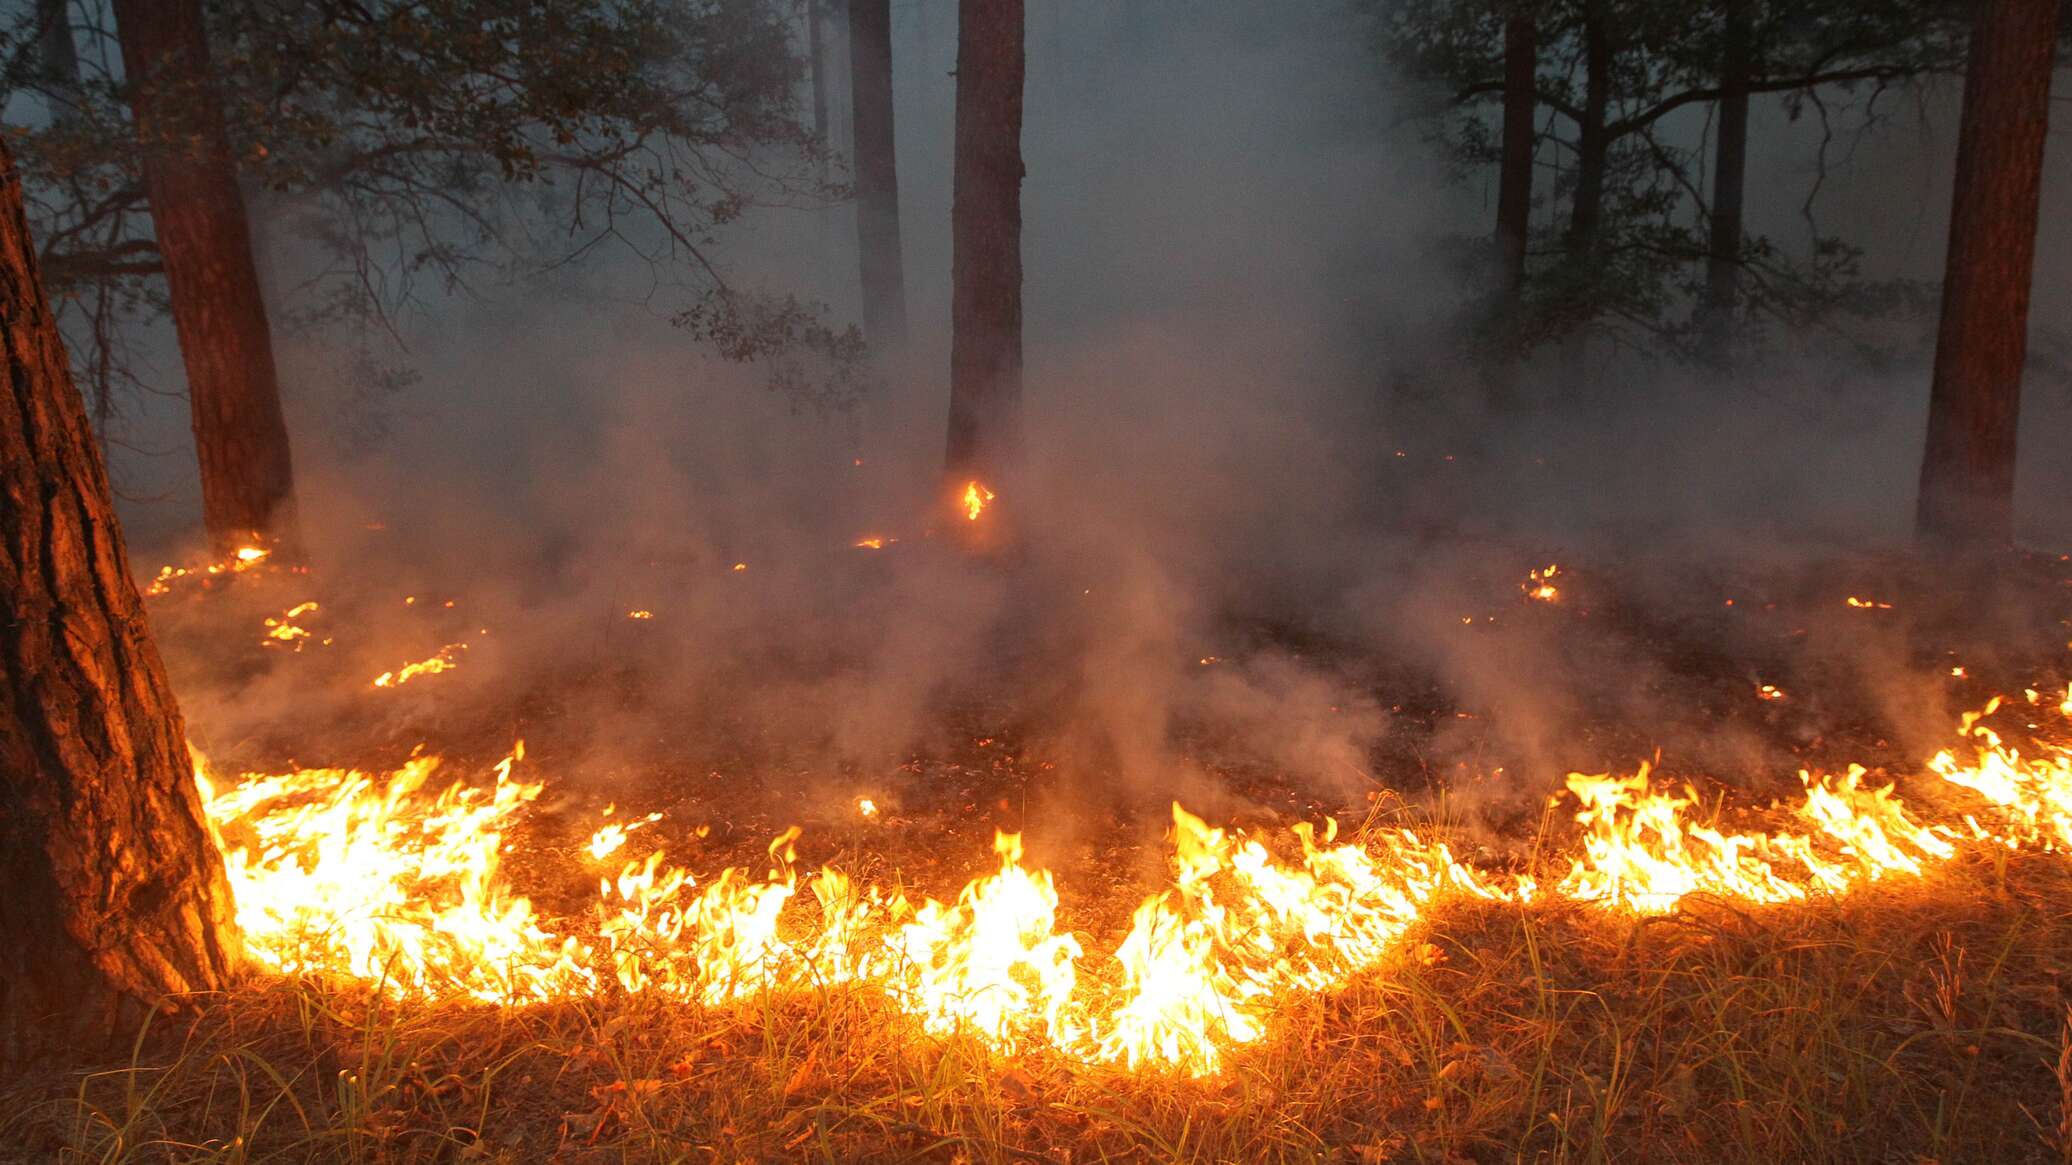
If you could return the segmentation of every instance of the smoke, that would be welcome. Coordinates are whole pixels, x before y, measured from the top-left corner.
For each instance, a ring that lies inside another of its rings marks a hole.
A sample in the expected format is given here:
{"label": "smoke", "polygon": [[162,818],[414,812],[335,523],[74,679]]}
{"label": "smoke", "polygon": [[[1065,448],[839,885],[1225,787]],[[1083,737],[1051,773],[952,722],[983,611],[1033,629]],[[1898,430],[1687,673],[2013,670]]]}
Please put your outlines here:
{"label": "smoke", "polygon": [[[979,559],[956,551],[937,497],[946,386],[953,3],[898,5],[893,29],[913,349],[855,409],[826,411],[767,387],[766,369],[716,361],[670,324],[644,264],[602,260],[544,281],[442,300],[403,322],[415,385],[369,402],[330,346],[302,340],[282,349],[321,623],[334,641],[224,672],[194,661],[254,625],[164,615],[189,715],[208,748],[342,762],[361,741],[487,749],[532,732],[558,776],[602,785],[659,768],[680,783],[755,771],[805,816],[857,789],[913,781],[915,756],[971,753],[973,737],[1004,736],[1039,782],[1026,812],[1060,834],[1110,808],[1157,808],[1175,796],[1239,816],[1290,809],[1248,773],[1342,811],[1386,790],[1436,796],[1498,824],[1530,812],[1569,769],[1625,768],[1661,749],[1677,769],[1764,786],[1828,746],[1883,739],[1897,758],[1939,742],[1950,694],[1898,585],[1925,407],[1926,369],[1908,361],[1874,371],[1809,337],[1787,359],[1735,377],[1701,377],[1626,351],[1592,349],[1587,406],[1496,417],[1457,347],[1466,287],[1445,240],[1482,228],[1492,196],[1448,180],[1348,13],[1327,5],[1031,3],[1025,214],[1028,465],[999,503],[1023,537],[1014,555]],[[758,213],[722,249],[740,277],[856,311],[850,212],[837,207]],[[1935,255],[1940,193],[1881,203],[1893,172],[1933,172],[1950,144],[1886,135],[1829,178],[1867,243],[1918,270]],[[2064,395],[2046,383],[2031,394],[2021,505],[2030,539],[2062,539]],[[191,547],[192,482],[123,507],[140,565]],[[467,643],[455,672],[376,692],[371,677],[454,642]],[[1805,129],[1764,114],[1757,156],[1781,172],[1805,145]],[[2038,631],[2019,600],[1960,629],[1989,642]],[[1548,561],[1568,572],[1559,604],[1533,603],[1519,585]],[[2039,333],[2062,327],[2072,287],[2039,286]],[[139,422],[144,445],[179,448],[176,408]],[[120,476],[162,484],[172,460],[121,453]],[[1561,371],[1556,353],[1524,373],[1528,395],[1548,396]],[[337,418],[371,410],[385,431],[368,443]],[[1895,606],[1867,613],[1839,602],[1853,587]]]}

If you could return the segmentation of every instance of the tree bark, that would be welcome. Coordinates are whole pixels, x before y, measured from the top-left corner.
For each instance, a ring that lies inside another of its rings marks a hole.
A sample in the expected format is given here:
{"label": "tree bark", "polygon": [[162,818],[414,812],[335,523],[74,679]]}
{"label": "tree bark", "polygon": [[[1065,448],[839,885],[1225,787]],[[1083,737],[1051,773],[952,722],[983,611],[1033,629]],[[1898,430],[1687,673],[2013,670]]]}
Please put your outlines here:
{"label": "tree bark", "polygon": [[10,1071],[32,1063],[95,1052],[168,995],[219,988],[230,976],[238,949],[230,889],[203,816],[180,717],[132,581],[105,473],[36,271],[14,163],[0,142],[0,320],[10,397],[0,415],[0,625],[0,825],[0,1066]]}
{"label": "tree bark", "polygon": [[1529,236],[1536,129],[1535,125],[1538,48],[1535,15],[1521,3],[1506,18],[1504,32],[1504,88],[1496,233],[1503,298],[1507,308],[1514,306],[1524,287]]}
{"label": "tree bark", "polygon": [[856,220],[865,335],[878,351],[896,351],[905,344],[906,318],[897,172],[892,70],[890,0],[850,0],[849,24],[854,152],[857,182]]}
{"label": "tree bark", "polygon": [[220,555],[257,540],[289,558],[299,553],[291,458],[266,314],[257,278],[249,228],[219,98],[213,89],[200,0],[115,0],[114,10],[142,153],[144,185],[166,274],[175,324],[186,369],[207,532]]}
{"label": "tree bark", "polygon": [[1025,65],[1023,0],[961,0],[959,9],[953,205],[953,272],[951,388],[946,463],[953,482],[969,478],[998,480],[1018,457],[1022,360],[1022,287],[1020,187],[1024,172],[1020,146]]}
{"label": "tree bark", "polygon": [[2060,0],[1981,0],[1974,16],[1960,125],[1948,250],[1917,515],[1917,534],[1924,542],[2011,546],[2017,434],[2044,149]]}
{"label": "tree bark", "polygon": [[1744,200],[1750,97],[1752,21],[1751,0],[1726,0],[1725,23],[1719,79],[1721,93],[1715,155],[1714,187],[1707,266],[1707,287],[1704,305],[1704,343],[1715,360],[1725,361],[1730,347],[1739,295],[1740,256],[1744,227]]}

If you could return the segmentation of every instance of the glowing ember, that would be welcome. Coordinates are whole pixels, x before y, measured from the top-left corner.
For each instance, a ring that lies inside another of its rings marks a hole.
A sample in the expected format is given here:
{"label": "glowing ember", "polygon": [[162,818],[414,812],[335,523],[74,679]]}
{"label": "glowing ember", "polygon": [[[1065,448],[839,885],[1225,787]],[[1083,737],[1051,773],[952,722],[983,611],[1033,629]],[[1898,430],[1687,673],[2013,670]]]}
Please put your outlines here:
{"label": "glowing ember", "polygon": [[1892,609],[1892,604],[1890,603],[1861,598],[1853,595],[1847,597],[1846,604],[1850,607],[1860,609]]}
{"label": "glowing ember", "polygon": [[1772,684],[1759,684],[1756,691],[1758,698],[1767,701],[1780,701],[1786,699],[1787,695],[1784,690]]}
{"label": "glowing ember", "polygon": [[1543,568],[1530,571],[1527,580],[1521,588],[1528,597],[1537,601],[1554,602],[1559,601],[1560,591],[1552,581],[1559,573],[1558,565],[1550,564]]}
{"label": "glowing ember", "polygon": [[988,506],[997,496],[994,491],[975,480],[967,482],[961,496],[961,503],[967,520],[976,522]]}
{"label": "glowing ember", "polygon": [[636,609],[628,612],[627,617],[632,620],[650,620],[654,618],[654,614],[651,610],[643,609]]}
{"label": "glowing ember", "polygon": [[748,569],[748,565],[744,562],[737,562],[730,567],[733,572],[744,572]]}
{"label": "glowing ember", "polygon": [[857,541],[853,544],[855,548],[874,550],[881,550],[887,545],[898,541],[898,539],[882,536],[868,536]]}
{"label": "glowing ember", "polygon": [[445,672],[458,666],[456,653],[467,649],[467,643],[451,643],[442,647],[431,657],[404,665],[398,669],[383,672],[373,680],[373,686],[380,688],[398,687],[420,676]]}

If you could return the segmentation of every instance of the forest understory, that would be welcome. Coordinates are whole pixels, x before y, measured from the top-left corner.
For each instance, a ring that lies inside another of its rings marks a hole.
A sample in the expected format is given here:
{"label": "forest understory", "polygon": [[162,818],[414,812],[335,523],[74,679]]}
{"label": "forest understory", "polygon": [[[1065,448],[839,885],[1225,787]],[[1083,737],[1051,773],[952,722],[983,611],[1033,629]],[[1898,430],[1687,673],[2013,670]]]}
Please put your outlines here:
{"label": "forest understory", "polygon": [[[210,724],[240,701],[189,698],[249,942],[262,953],[245,986],[156,1018],[127,1059],[10,1087],[0,1155],[26,1161],[2072,1161],[2072,947],[2064,655],[2072,619],[2072,564],[2031,554],[2015,569],[1958,579],[1910,556],[1683,575],[1680,569],[1603,562],[1471,578],[1458,587],[1461,634],[1516,669],[1511,697],[1331,631],[1255,615],[1221,620],[1166,664],[1182,687],[1218,670],[1291,666],[1328,676],[1332,715],[1369,716],[1363,761],[1336,775],[1290,774],[1248,739],[1262,729],[1230,702],[1176,698],[1150,711],[1156,772],[1145,752],[1072,722],[1087,681],[1035,644],[928,696],[932,719],[911,748],[887,757],[844,756],[742,697],[758,682],[781,692],[834,660],[744,650],[679,691],[654,670],[671,657],[669,612],[629,608],[600,642],[565,643],[493,676],[467,649],[450,666],[375,684],[324,639],[351,636],[353,599],[288,615],[315,591],[308,576],[264,569],[172,579],[149,602],[180,690],[303,707],[236,719],[235,737]],[[2028,802],[1990,803],[1937,777],[1929,755],[1968,748],[1958,718],[2005,693],[2015,711],[1984,720],[2041,775]],[[370,860],[255,929],[245,888],[265,870]],[[1819,834],[1798,775],[1869,771],[1840,788],[1877,834]],[[1174,931],[1162,955],[1213,989],[1189,1001],[1149,981],[1146,908],[1162,900]],[[318,838],[383,833],[452,863],[384,868],[401,849],[340,856]],[[432,632],[469,621],[467,596],[384,596]],[[523,738],[509,781],[532,790],[448,816],[431,794],[511,788],[494,767]],[[231,805],[229,774],[315,772],[306,785]],[[1634,774],[1647,782],[1593,803],[1567,772]],[[333,813],[266,833],[269,812],[321,803]],[[830,901],[875,903],[833,944]],[[444,766],[413,789],[388,774],[440,753]],[[1829,873],[1796,863],[1790,837],[1814,837]],[[893,968],[857,952],[883,942],[924,967]],[[1332,818],[1344,831],[1313,843],[1288,828]],[[478,922],[537,936],[514,946],[481,939]],[[1026,857],[1002,862],[992,840],[1018,833]],[[1372,868],[1335,866],[1338,845],[1369,855]],[[827,893],[823,866],[868,889]],[[1895,784],[1896,820],[1867,791]]]}

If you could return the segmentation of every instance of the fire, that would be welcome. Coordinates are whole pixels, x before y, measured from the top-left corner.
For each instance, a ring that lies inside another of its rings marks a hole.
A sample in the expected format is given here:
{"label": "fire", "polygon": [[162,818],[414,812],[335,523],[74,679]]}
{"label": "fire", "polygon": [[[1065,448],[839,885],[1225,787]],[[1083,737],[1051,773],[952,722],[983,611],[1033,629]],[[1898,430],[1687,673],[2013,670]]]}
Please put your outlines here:
{"label": "fire", "polygon": [[628,619],[633,620],[650,620],[654,618],[653,611],[646,609],[636,609],[628,611],[627,615]]}
{"label": "fire", "polygon": [[[624,847],[633,832],[660,820],[664,814],[654,811],[644,817],[627,821],[608,822],[594,832],[587,843],[586,848],[594,860],[603,861]],[[616,811],[616,805],[607,805],[603,815],[609,817]]]}
{"label": "fire", "polygon": [[874,550],[880,550],[890,543],[897,542],[897,538],[873,535],[859,539],[853,544],[854,548]]}
{"label": "fire", "polygon": [[970,480],[965,486],[961,495],[961,503],[967,520],[976,522],[988,506],[997,496],[994,491],[975,480]]}
{"label": "fire", "polygon": [[217,828],[248,954],[280,973],[350,976],[409,992],[501,1002],[550,999],[595,987],[581,943],[543,931],[528,900],[511,894],[499,871],[504,832],[543,787],[511,776],[524,751],[520,745],[493,769],[489,785],[456,781],[435,794],[426,791],[440,761],[420,755],[386,776],[336,769],[299,770],[279,775],[250,774],[217,792],[198,753],[194,758],[208,816]]}
{"label": "fire", "polygon": [[1847,597],[1846,604],[1850,607],[1860,609],[1892,609],[1892,603],[1861,598],[1852,595]]}
{"label": "fire", "polygon": [[373,680],[373,686],[380,688],[397,687],[419,676],[444,672],[457,667],[456,653],[467,649],[467,644],[463,642],[446,644],[430,657],[403,665],[398,669],[383,672]]}
{"label": "fire", "polygon": [[292,644],[298,651],[312,635],[308,630],[298,625],[293,621],[320,609],[318,601],[310,600],[293,606],[277,617],[268,617],[263,620],[263,626],[268,630],[263,645],[272,646],[278,643]]}
{"label": "fire", "polygon": [[1530,570],[1527,581],[1522,585],[1523,592],[1531,599],[1546,602],[1557,602],[1561,593],[1552,580],[1559,574],[1559,567],[1554,563],[1543,568]]}
{"label": "fire", "polygon": [[189,579],[204,581],[219,576],[244,572],[265,563],[271,556],[271,549],[253,544],[238,548],[225,560],[191,566],[164,565],[146,586],[145,595],[155,597],[171,593],[180,582]]}
{"label": "fire", "polygon": [[[515,1003],[588,997],[602,984],[706,1006],[728,1006],[771,992],[853,988],[875,992],[929,1033],[973,1037],[1007,1054],[1045,1046],[1080,1061],[1207,1075],[1266,1033],[1272,1015],[1295,993],[1330,990],[1409,955],[1416,929],[1449,899],[1534,903],[1557,897],[1620,913],[1663,913],[1695,894],[1755,905],[1799,903],[1888,878],[1922,876],[1969,845],[2072,852],[2072,748],[2057,736],[2015,749],[1989,723],[2006,705],[1998,699],[1960,721],[1958,745],[1935,756],[1921,775],[1976,803],[1943,823],[1926,819],[1859,765],[1838,773],[1801,772],[1799,797],[1749,816],[1704,804],[1691,785],[1662,783],[1646,765],[1631,775],[1570,775],[1577,839],[1549,877],[1488,875],[1457,859],[1444,842],[1392,827],[1341,839],[1335,822],[1297,825],[1278,838],[1218,828],[1174,804],[1172,886],[1143,900],[1114,952],[1091,957],[1061,919],[1052,872],[1027,865],[1019,835],[995,835],[996,866],[944,901],[857,882],[835,868],[800,871],[795,826],[773,840],[763,875],[731,867],[704,883],[656,849],[599,879],[587,918],[546,919],[513,890],[501,864],[505,837],[543,788],[514,775],[522,746],[480,779],[435,786],[438,760],[417,755],[386,776],[336,768],[245,776],[218,789],[196,763],[208,817],[220,836],[247,943],[260,965],[282,973],[353,977],[393,994]],[[594,861],[613,860],[660,814],[621,818],[613,805],[584,845]],[[2026,708],[2072,717],[2072,687],[2061,698],[2032,692]],[[857,797],[858,813],[875,817],[875,801]]]}
{"label": "fire", "polygon": [[1779,687],[1773,684],[1764,683],[1757,686],[1756,693],[1758,698],[1767,701],[1779,701],[1787,698],[1787,693]]}

